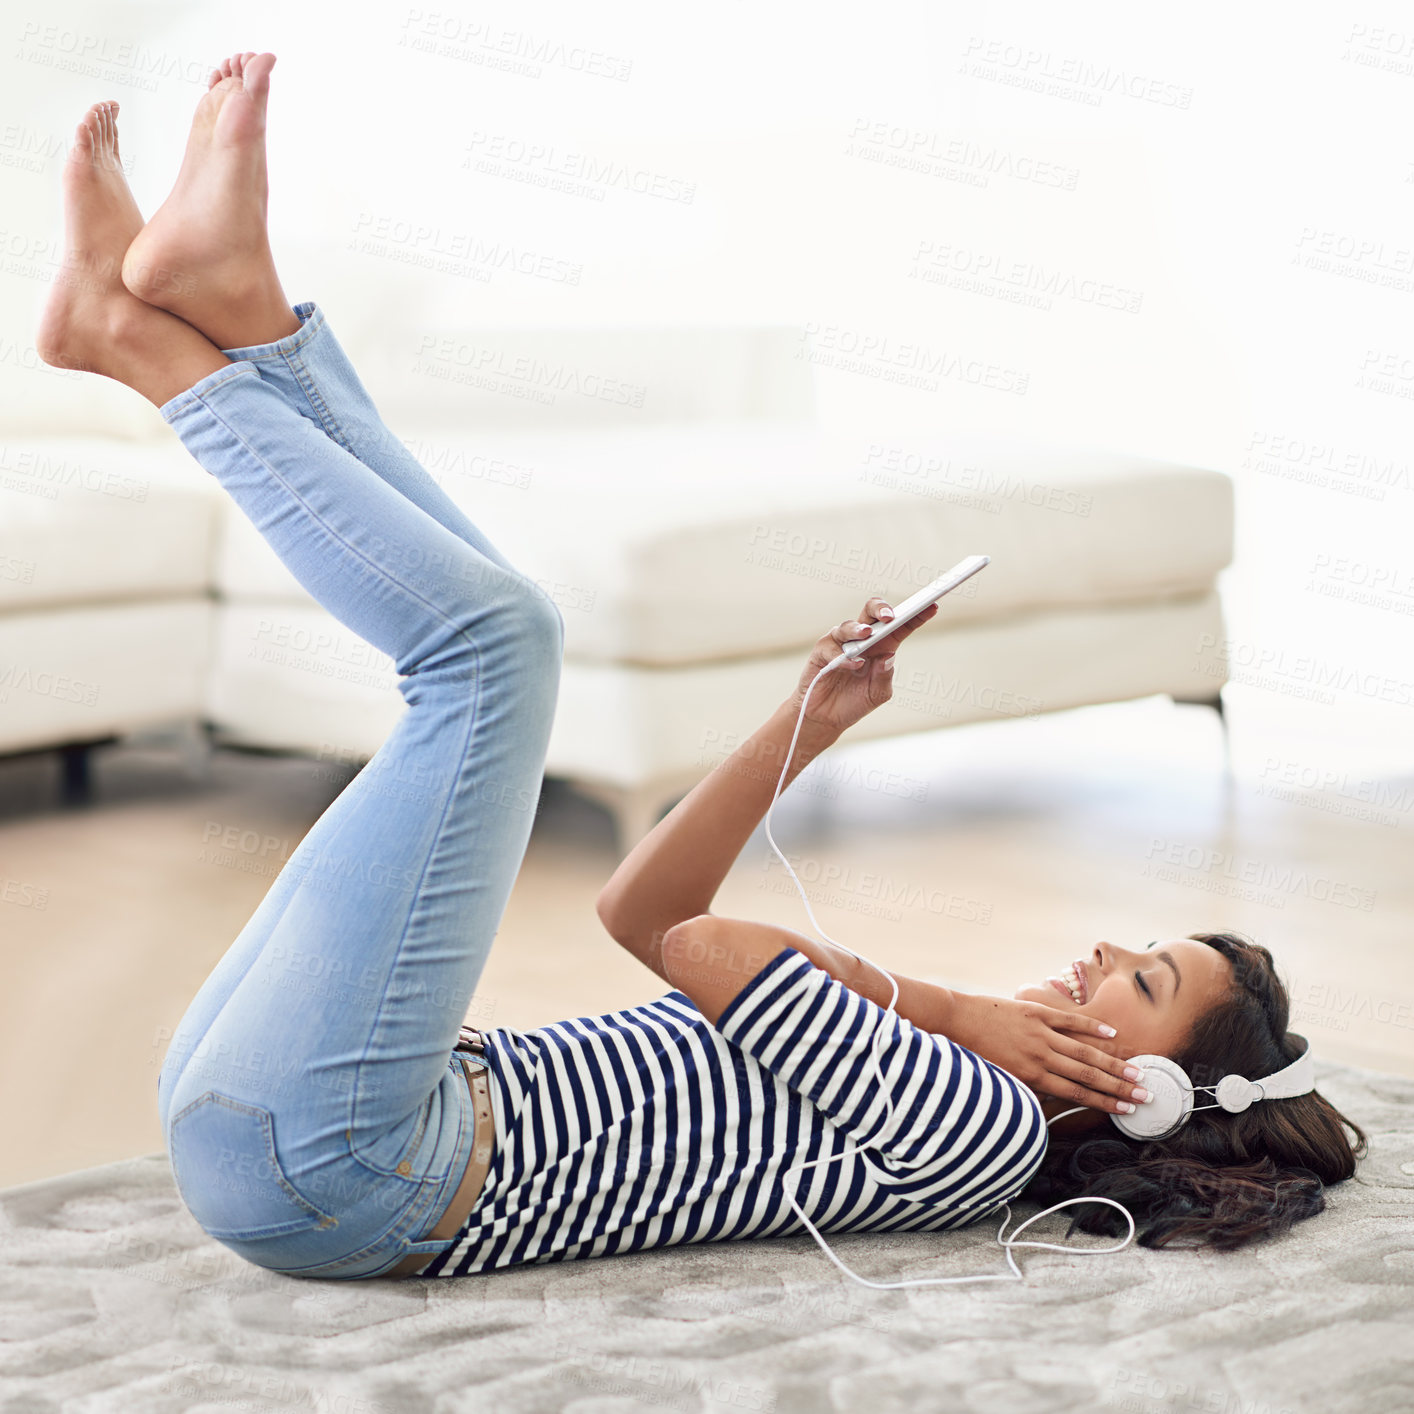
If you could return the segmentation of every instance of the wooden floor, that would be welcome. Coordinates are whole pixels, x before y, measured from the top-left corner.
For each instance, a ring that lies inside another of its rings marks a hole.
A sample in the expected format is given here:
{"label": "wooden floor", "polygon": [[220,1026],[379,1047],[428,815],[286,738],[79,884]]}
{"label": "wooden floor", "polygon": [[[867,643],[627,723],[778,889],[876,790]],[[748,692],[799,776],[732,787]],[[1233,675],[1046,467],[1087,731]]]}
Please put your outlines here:
{"label": "wooden floor", "polygon": [[[1238,685],[1229,686],[1230,771],[1216,714],[1159,698],[835,749],[778,806],[774,833],[808,887],[821,925],[837,940],[900,971],[1007,996],[1105,938],[1134,945],[1204,930],[1237,929],[1272,947],[1291,985],[1294,1023],[1328,1057],[1414,1076],[1414,950],[1409,947],[1414,780],[1398,740],[1381,745],[1358,718],[1314,717]],[[111,748],[97,757],[95,803],[73,811],[57,805],[58,763],[47,757],[0,761],[0,1063],[4,1076],[0,1186],[160,1149],[154,1085],[167,1040],[196,989],[259,902],[280,864],[347,779],[306,761],[219,752],[205,782],[185,775],[175,750],[155,744]],[[592,906],[615,861],[607,815],[553,781],[472,1011],[478,1025],[526,1026],[648,1001],[665,988],[603,935]],[[713,911],[809,929],[799,897],[758,830],[719,895]]]}

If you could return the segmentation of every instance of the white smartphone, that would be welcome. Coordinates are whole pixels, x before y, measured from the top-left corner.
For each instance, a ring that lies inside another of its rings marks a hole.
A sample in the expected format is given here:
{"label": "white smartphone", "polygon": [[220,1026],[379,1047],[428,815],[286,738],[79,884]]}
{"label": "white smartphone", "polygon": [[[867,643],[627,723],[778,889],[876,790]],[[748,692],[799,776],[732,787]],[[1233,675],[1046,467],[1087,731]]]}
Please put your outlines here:
{"label": "white smartphone", "polygon": [[894,615],[892,619],[876,623],[868,637],[851,641],[843,646],[843,657],[856,658],[880,639],[908,622],[933,603],[990,563],[990,556],[976,555],[963,560],[943,575],[894,607]]}

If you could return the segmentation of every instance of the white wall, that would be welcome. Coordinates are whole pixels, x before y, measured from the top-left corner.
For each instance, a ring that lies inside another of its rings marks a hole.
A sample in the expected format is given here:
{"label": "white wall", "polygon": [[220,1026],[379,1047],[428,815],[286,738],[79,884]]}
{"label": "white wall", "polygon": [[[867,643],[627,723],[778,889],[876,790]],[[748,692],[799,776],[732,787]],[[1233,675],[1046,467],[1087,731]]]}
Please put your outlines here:
{"label": "white wall", "polygon": [[[1228,584],[1235,657],[1264,667],[1245,686],[1301,713],[1304,747],[1332,733],[1348,754],[1377,739],[1386,758],[1409,739],[1414,593],[1405,549],[1414,520],[1409,438],[1414,380],[1411,101],[1414,97],[1414,19],[1393,5],[1135,7],[897,3],[870,6],[595,4],[87,5],[25,1],[7,9],[0,63],[1,397],[45,416],[82,396],[136,431],[152,424],[128,395],[32,368],[32,315],[54,263],[60,149],[79,110],[98,97],[120,98],[133,188],[149,212],[171,182],[208,65],[233,46],[271,47],[280,55],[272,111],[272,228],[291,298],[319,297],[350,331],[424,320],[433,325],[783,323],[815,326],[841,352],[868,340],[862,372],[818,366],[821,413],[831,424],[899,439],[963,427],[1110,444],[1222,467],[1239,478],[1240,560]],[[587,197],[522,182],[587,156],[659,187],[657,196],[592,177]],[[578,283],[500,269],[457,249],[474,243],[580,269]],[[1007,270],[980,290],[915,278],[920,251],[933,250],[943,271]],[[917,356],[942,371],[923,389],[891,385],[883,372]],[[1028,305],[1026,281],[1058,275],[1072,292]],[[458,272],[420,272],[406,259],[442,251]],[[1339,684],[1329,705],[1301,697],[1315,677]],[[463,165],[494,147],[506,154],[496,175]],[[357,245],[389,222],[377,251]],[[1375,580],[1385,601],[1357,601]]]}

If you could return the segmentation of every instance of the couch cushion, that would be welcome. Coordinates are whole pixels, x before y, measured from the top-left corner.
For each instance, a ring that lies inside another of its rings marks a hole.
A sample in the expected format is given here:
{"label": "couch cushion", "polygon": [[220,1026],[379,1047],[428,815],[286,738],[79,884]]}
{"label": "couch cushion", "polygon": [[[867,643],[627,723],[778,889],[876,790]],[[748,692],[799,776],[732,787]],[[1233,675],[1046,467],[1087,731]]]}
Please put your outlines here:
{"label": "couch cushion", "polygon": [[[1232,492],[1226,474],[1107,451],[958,438],[926,442],[829,436],[810,426],[769,421],[701,426],[404,437],[414,453],[514,564],[550,592],[565,617],[567,657],[665,665],[756,655],[807,644],[879,592],[898,601],[970,553],[988,553],[993,565],[949,598],[950,619],[963,622],[1057,607],[1099,605],[1202,592],[1232,557]],[[237,510],[228,506],[216,580],[233,598],[300,600],[305,594]]]}
{"label": "couch cushion", "polygon": [[8,437],[0,441],[0,614],[76,604],[205,594],[208,590],[221,491],[176,441],[132,443],[103,438],[57,439]]}
{"label": "couch cushion", "polygon": [[202,717],[216,608],[205,594],[185,598],[79,605],[0,615],[0,753],[70,742],[90,741],[152,725]]}
{"label": "couch cushion", "polygon": [[[1213,590],[1196,596],[1008,616],[1001,622],[941,626],[919,635],[901,657],[891,705],[853,727],[850,739],[862,740],[977,721],[1027,717],[1071,707],[1166,693],[1180,700],[1211,700],[1225,680],[1225,664],[1203,655],[1199,644],[1224,635],[1220,596]],[[545,766],[551,775],[631,789],[650,785],[665,797],[674,786],[684,792],[748,736],[780,701],[801,668],[799,647],[776,654],[689,665],[668,672],[646,666],[567,660]],[[363,644],[318,606],[252,601],[218,606],[206,715],[225,741],[307,752],[320,762],[349,764],[371,757],[406,710],[391,661]],[[837,766],[824,761],[815,776],[829,781]]]}

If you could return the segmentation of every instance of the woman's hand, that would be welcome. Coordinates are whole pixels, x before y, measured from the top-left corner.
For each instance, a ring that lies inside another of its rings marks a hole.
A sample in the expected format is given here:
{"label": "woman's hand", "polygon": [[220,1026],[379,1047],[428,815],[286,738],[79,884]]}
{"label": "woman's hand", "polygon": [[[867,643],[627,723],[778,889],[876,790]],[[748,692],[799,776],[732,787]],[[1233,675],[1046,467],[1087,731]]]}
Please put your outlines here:
{"label": "woman's hand", "polygon": [[[837,735],[892,698],[894,655],[900,642],[938,613],[935,603],[900,628],[884,637],[855,659],[825,676],[811,692],[806,719]],[[842,653],[844,644],[867,636],[873,624],[893,618],[893,609],[880,597],[869,598],[859,619],[844,621],[817,640],[795,691],[787,703],[796,715],[813,677],[830,661]]]}
{"label": "woman's hand", "polygon": [[1064,1033],[1070,1030],[1103,1044],[1110,1029],[1096,1018],[1036,1003],[954,992],[956,1018],[950,1018],[948,1037],[1010,1073],[1037,1093],[1109,1113],[1128,1112],[1143,1101],[1133,1095],[1141,1072],[1128,1062]]}

